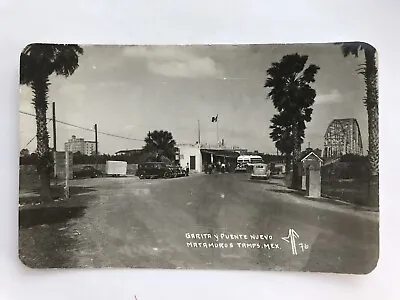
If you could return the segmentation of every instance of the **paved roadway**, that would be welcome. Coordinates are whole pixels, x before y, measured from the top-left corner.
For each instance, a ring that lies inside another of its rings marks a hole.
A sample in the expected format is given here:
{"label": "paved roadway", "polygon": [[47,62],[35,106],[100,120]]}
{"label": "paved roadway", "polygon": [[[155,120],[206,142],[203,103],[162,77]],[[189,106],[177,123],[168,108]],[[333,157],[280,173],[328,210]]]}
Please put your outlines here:
{"label": "paved roadway", "polygon": [[[316,202],[292,193],[278,183],[249,181],[247,174],[203,174],[182,178],[170,179],[140,180],[134,177],[120,178],[104,178],[73,181],[75,185],[91,187],[92,191],[83,216],[71,219],[64,224],[58,224],[55,241],[52,246],[59,253],[68,251],[69,262],[67,267],[110,267],[216,269],[284,270],[358,273],[368,273],[375,267],[378,256],[378,218],[372,213],[358,212],[336,204]],[[298,235],[294,250],[291,243],[281,238],[288,236],[289,229],[294,229]],[[57,245],[57,239],[66,238],[73,240],[69,246]],[[218,248],[192,247],[198,242],[209,246],[217,242]],[[213,239],[207,239],[192,234],[211,234]],[[221,234],[236,234],[228,239],[221,240]],[[250,235],[260,235],[258,240],[252,239]],[[219,236],[218,242],[214,239],[214,234]],[[221,241],[226,248],[219,248]],[[37,248],[40,243],[33,241]]]}

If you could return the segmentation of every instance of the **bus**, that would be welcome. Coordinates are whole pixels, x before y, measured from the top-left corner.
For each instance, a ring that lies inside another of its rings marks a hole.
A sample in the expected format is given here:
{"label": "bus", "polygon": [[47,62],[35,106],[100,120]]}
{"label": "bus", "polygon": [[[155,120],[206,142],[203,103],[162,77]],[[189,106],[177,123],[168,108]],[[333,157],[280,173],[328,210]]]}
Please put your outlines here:
{"label": "bus", "polygon": [[256,164],[263,163],[263,160],[261,156],[257,155],[242,155],[237,158],[237,162],[236,166],[235,171],[248,171],[252,170],[253,166]]}

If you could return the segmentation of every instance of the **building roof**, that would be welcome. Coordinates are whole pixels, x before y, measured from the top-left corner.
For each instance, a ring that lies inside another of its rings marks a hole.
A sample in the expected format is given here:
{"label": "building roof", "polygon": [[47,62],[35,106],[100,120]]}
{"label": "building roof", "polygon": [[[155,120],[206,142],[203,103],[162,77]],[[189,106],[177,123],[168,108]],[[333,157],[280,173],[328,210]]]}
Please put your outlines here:
{"label": "building roof", "polygon": [[120,150],[116,152],[116,154],[127,153],[136,153],[144,151],[141,149],[132,149],[128,150],[128,149],[126,150]]}
{"label": "building roof", "polygon": [[235,157],[235,158],[239,156],[240,154],[233,150],[225,150],[209,149],[205,149],[203,148],[199,150],[202,151],[200,152],[212,154],[217,156],[230,157]]}
{"label": "building roof", "polygon": [[355,118],[337,118],[332,121],[353,121],[357,119]]}
{"label": "building roof", "polygon": [[302,155],[304,156],[300,157],[300,161],[304,161],[305,160],[311,156],[314,156],[315,157],[322,162],[324,161],[313,151],[311,151],[309,152]]}

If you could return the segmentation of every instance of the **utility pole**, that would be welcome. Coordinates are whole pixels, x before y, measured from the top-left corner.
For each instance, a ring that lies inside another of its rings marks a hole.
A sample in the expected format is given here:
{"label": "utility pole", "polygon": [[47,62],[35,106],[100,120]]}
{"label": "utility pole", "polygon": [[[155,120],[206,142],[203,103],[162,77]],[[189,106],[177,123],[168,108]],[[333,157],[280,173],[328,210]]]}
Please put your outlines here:
{"label": "utility pole", "polygon": [[219,129],[218,126],[219,128],[218,124],[219,120],[218,122],[218,116],[216,121],[217,133],[217,146],[219,149]]}
{"label": "utility pole", "polygon": [[57,183],[57,149],[56,144],[57,140],[56,135],[56,121],[55,102],[52,102],[52,111],[53,119],[52,117],[53,127],[53,151],[54,167],[53,171],[54,173],[54,177]]}
{"label": "utility pole", "polygon": [[69,199],[69,174],[70,176],[69,167],[70,160],[69,157],[69,149],[66,143],[65,152],[65,182],[64,195],[65,199]]}
{"label": "utility pole", "polygon": [[200,122],[198,119],[198,143],[200,147],[201,142],[200,127]]}
{"label": "utility pole", "polygon": [[98,164],[98,139],[97,124],[94,125],[95,135],[95,157],[96,155],[95,160],[95,164],[97,170]]}
{"label": "utility pole", "polygon": [[98,154],[98,135],[97,128],[97,124],[94,125],[95,135],[95,153],[97,157]]}
{"label": "utility pole", "polygon": [[52,105],[52,109],[53,119],[52,117],[53,125],[53,150],[56,151],[56,119],[55,106],[55,102],[53,102]]}

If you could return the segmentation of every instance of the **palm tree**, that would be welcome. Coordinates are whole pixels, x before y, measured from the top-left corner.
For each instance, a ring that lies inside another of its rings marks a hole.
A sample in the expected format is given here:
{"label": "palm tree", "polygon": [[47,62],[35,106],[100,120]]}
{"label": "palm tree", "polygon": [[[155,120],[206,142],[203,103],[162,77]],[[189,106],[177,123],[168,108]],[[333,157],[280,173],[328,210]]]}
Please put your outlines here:
{"label": "palm tree", "polygon": [[300,170],[298,165],[300,156],[302,139],[302,134],[306,127],[304,122],[310,122],[313,109],[311,108],[315,101],[316,93],[314,89],[309,84],[315,82],[315,76],[320,68],[314,64],[310,64],[306,69],[305,67],[308,59],[308,55],[302,55],[296,54],[286,55],[278,62],[274,62],[267,71],[267,78],[264,87],[269,88],[268,96],[272,101],[278,112],[284,114],[291,119],[291,133],[293,140],[293,169],[292,188],[299,189],[301,185],[300,174]]}
{"label": "palm tree", "polygon": [[20,84],[26,85],[32,88],[33,94],[32,104],[34,105],[36,115],[37,137],[38,172],[41,184],[40,195],[43,201],[51,200],[50,181],[50,176],[52,168],[52,156],[49,147],[49,135],[47,127],[46,116],[48,106],[49,76],[53,74],[60,75],[67,77],[73,74],[79,65],[78,62],[79,55],[83,54],[83,49],[77,45],[73,45],[61,44],[57,45],[53,44],[30,44],[22,51],[20,59]]}
{"label": "palm tree", "polygon": [[345,43],[341,43],[342,50],[344,57],[351,55],[358,57],[361,52],[364,52],[365,64],[362,64],[360,69],[357,70],[359,74],[364,76],[366,95],[363,100],[367,110],[368,120],[368,141],[369,147],[368,151],[369,179],[369,199],[372,203],[371,204],[377,206],[379,201],[379,120],[378,97],[377,68],[376,57],[377,53],[375,48],[367,43],[359,42],[349,42]]}
{"label": "palm tree", "polygon": [[173,161],[175,158],[175,149],[176,143],[172,135],[169,131],[160,130],[160,131],[156,130],[148,133],[145,139],[145,145],[143,148],[144,152],[150,153],[154,155],[156,159],[161,159],[163,156]]}

